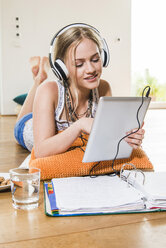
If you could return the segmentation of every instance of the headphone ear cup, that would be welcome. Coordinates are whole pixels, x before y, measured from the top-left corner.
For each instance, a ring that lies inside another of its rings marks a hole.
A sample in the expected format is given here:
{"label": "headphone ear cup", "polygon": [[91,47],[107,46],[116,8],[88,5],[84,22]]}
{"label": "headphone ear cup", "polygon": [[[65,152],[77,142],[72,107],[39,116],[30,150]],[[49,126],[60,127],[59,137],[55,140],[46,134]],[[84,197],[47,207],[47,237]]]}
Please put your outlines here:
{"label": "headphone ear cup", "polygon": [[54,64],[54,68],[52,68],[55,74],[58,78],[59,79],[62,81],[63,80],[67,80],[69,75],[67,68],[63,61],[59,59],[58,59],[56,60],[55,60]]}
{"label": "headphone ear cup", "polygon": [[102,48],[101,54],[102,64],[103,62],[103,67],[107,67],[109,62],[108,59],[109,61],[108,55],[107,57],[107,52],[103,49]]}

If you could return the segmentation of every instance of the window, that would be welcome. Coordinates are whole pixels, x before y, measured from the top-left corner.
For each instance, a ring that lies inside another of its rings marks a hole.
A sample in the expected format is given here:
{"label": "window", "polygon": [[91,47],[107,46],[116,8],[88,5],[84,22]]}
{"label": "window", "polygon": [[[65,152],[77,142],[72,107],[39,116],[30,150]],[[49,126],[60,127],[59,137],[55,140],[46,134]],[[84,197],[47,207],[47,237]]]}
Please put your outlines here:
{"label": "window", "polygon": [[151,97],[152,95],[153,106],[160,107],[166,107],[166,33],[165,29],[166,19],[166,0],[132,0],[132,40],[132,94],[136,95],[140,95],[145,85],[151,85]]}

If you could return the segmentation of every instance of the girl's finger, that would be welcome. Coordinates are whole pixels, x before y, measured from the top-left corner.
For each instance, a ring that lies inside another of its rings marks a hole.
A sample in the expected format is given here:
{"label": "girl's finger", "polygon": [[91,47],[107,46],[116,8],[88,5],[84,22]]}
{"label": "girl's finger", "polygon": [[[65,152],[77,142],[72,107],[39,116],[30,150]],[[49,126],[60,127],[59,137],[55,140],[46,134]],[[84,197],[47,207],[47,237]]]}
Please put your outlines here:
{"label": "girl's finger", "polygon": [[136,134],[132,134],[127,137],[127,138],[134,139],[143,140],[144,138],[144,134],[140,134],[134,133]]}
{"label": "girl's finger", "polygon": [[[134,129],[126,133],[127,135],[134,132],[135,134],[143,134],[144,135],[145,134],[145,130],[144,129],[140,129],[137,131],[137,129]],[[136,131],[137,131],[137,132]]]}
{"label": "girl's finger", "polygon": [[125,137],[125,141],[128,143],[138,145],[140,146],[142,144],[142,140],[138,139],[132,139],[127,137],[126,139]]}

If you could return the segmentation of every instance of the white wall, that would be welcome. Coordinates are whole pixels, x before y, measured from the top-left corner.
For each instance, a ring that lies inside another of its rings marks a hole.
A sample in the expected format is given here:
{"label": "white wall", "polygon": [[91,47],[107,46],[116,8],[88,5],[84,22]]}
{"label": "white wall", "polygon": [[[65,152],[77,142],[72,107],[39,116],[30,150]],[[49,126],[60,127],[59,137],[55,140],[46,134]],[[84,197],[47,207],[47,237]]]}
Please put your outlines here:
{"label": "white wall", "polygon": [[[103,77],[111,83],[113,95],[130,95],[130,62],[131,32],[130,28],[131,22],[131,0],[103,0],[99,2],[95,0],[72,0],[68,1],[64,0],[1,0],[2,28],[1,44],[2,48],[2,64],[0,70],[2,76],[1,95],[0,97],[2,101],[1,108],[1,114],[14,114],[15,103],[11,100],[16,96],[20,94],[25,93],[29,90],[32,85],[32,78],[28,61],[30,56],[36,55],[47,56],[48,54],[50,41],[54,34],[62,27],[70,23],[77,22],[84,22],[95,26],[106,40],[110,49],[111,57],[111,62],[108,68],[103,70]],[[16,36],[15,17],[19,16],[20,34],[21,32],[20,41]],[[116,40],[120,37],[120,41]]]}
{"label": "white wall", "polygon": [[2,58],[1,53],[2,55],[2,0],[0,0],[0,115],[1,113],[2,99],[2,93],[1,95],[2,89]]}

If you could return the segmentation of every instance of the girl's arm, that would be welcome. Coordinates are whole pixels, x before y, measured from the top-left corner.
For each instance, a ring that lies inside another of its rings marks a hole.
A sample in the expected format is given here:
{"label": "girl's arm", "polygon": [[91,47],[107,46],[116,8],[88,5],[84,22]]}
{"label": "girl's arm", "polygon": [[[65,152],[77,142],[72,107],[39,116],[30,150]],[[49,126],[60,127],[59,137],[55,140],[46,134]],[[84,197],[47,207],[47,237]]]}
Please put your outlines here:
{"label": "girl's arm", "polygon": [[93,120],[90,118],[82,118],[74,123],[64,131],[56,135],[55,115],[55,111],[58,101],[58,85],[54,82],[49,82],[38,87],[34,101],[33,114],[33,121],[34,143],[34,150],[36,158],[49,156],[65,152],[71,145],[80,134],[83,131],[89,133],[91,125]]}

